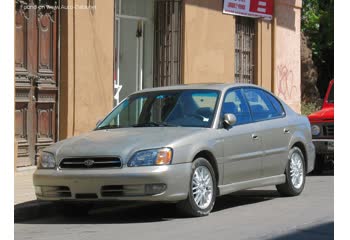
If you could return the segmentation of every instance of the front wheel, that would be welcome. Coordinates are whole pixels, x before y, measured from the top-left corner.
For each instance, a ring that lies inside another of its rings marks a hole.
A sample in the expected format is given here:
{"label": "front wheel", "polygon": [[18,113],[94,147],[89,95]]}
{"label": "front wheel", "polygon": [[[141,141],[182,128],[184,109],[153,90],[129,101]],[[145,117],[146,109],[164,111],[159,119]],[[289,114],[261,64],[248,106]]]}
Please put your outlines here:
{"label": "front wheel", "polygon": [[209,214],[213,208],[215,202],[216,196],[216,180],[215,176],[214,171],[211,165],[206,159],[202,158],[197,158],[192,165],[192,172],[190,180],[189,187],[190,187],[187,199],[178,203],[177,206],[178,209],[187,216],[191,216],[196,217],[205,216]]}
{"label": "front wheel", "polygon": [[300,194],[303,190],[305,183],[305,177],[306,173],[305,168],[305,163],[304,156],[301,150],[297,147],[293,147],[290,151],[289,154],[289,158],[288,163],[285,170],[286,177],[286,181],[284,184],[276,185],[278,192],[283,196],[296,196]]}

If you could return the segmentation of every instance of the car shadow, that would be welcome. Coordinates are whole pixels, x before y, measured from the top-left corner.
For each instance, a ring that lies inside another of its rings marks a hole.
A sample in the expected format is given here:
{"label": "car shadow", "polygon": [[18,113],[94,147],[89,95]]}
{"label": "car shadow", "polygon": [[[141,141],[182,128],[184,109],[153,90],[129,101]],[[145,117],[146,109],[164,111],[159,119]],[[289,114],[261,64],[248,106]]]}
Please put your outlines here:
{"label": "car shadow", "polygon": [[318,176],[334,176],[334,169],[326,169],[321,172],[323,173],[318,173],[312,172],[307,175],[308,177],[311,176],[309,177]]}
{"label": "car shadow", "polygon": [[[65,216],[52,203],[46,203],[44,207],[34,201],[16,205],[15,206],[15,223],[36,224],[105,224],[114,223],[119,224],[142,223],[153,222],[170,221],[176,219],[187,218],[180,215],[176,210],[175,204],[155,203],[126,203],[121,205],[115,206],[110,205],[110,203],[102,205],[99,204],[92,209],[85,215],[79,215]],[[228,209],[261,202],[273,199],[280,196],[277,191],[269,190],[245,190],[217,198],[213,211],[213,213],[224,211]],[[19,208],[23,209],[20,212]]]}
{"label": "car shadow", "polygon": [[270,240],[289,240],[300,239],[315,240],[319,240],[321,239],[326,240],[330,239],[328,240],[334,239],[334,222],[326,222],[328,223],[317,224],[319,225],[310,226],[306,228],[298,229],[295,231],[290,233],[282,234],[278,236],[271,238],[267,239]]}

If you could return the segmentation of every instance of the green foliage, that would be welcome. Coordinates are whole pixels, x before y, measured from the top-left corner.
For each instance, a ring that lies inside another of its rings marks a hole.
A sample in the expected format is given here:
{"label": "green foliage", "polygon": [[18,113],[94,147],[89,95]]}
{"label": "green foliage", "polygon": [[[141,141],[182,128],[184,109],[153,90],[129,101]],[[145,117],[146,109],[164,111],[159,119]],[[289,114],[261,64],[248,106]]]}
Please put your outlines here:
{"label": "green foliage", "polygon": [[302,13],[302,22],[301,26],[302,30],[310,39],[312,46],[313,53],[316,56],[321,56],[321,51],[325,48],[334,48],[334,27],[333,29],[334,21],[334,0],[304,0],[304,3]]}
{"label": "green foliage", "polygon": [[323,85],[320,90],[322,92],[326,90],[329,80],[334,79],[334,0],[303,0],[303,4],[301,24],[301,29],[304,34],[308,37],[311,50],[313,55],[313,59],[319,71],[319,82],[322,82]]}
{"label": "green foliage", "polygon": [[306,115],[306,116],[321,109],[322,103],[323,102],[310,103],[312,102],[302,102],[301,105],[301,113],[302,115]]}

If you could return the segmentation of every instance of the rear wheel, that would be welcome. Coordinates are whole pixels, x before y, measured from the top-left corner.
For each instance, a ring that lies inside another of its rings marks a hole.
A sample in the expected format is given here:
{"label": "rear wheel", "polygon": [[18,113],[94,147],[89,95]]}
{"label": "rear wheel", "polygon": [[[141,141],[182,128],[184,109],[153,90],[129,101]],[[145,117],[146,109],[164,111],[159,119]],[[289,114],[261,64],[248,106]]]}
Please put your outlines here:
{"label": "rear wheel", "polygon": [[177,206],[180,212],[181,212],[187,216],[191,216],[196,217],[205,216],[209,214],[213,208],[215,202],[216,196],[216,180],[215,176],[214,171],[211,165],[206,159],[202,158],[197,158],[192,165],[192,172],[190,180],[190,186],[188,195],[187,199],[178,203]]}
{"label": "rear wheel", "polygon": [[300,194],[303,190],[305,183],[305,177],[306,173],[305,166],[305,160],[302,152],[298,147],[294,147],[290,150],[289,154],[289,158],[288,163],[285,170],[286,178],[286,183],[282,184],[276,186],[279,193],[283,196],[295,196]]}

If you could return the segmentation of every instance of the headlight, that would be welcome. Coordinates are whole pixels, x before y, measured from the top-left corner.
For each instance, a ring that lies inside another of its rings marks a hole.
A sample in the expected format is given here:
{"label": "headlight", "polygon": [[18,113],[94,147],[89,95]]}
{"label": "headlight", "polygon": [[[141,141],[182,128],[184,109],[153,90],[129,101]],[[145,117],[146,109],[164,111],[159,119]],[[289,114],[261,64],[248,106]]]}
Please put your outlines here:
{"label": "headlight", "polygon": [[311,128],[312,135],[314,135],[315,136],[320,134],[320,127],[317,125],[312,125]]}
{"label": "headlight", "polygon": [[38,168],[47,169],[51,169],[56,167],[56,163],[54,155],[50,153],[46,152],[42,152],[40,155],[38,164]]}
{"label": "headlight", "polygon": [[170,164],[172,159],[172,149],[168,148],[163,148],[159,149],[153,149],[140,151],[135,153],[128,162],[128,167],[145,166],[166,165]]}

